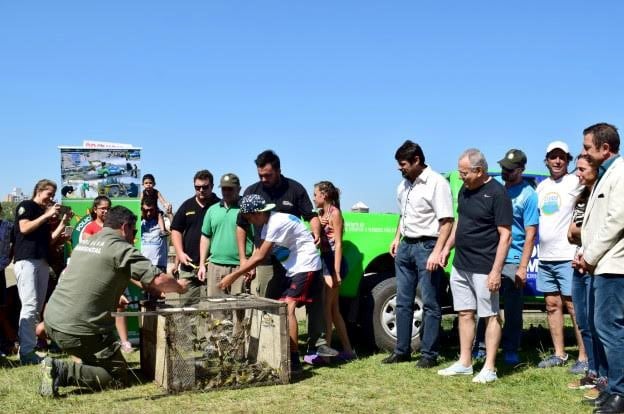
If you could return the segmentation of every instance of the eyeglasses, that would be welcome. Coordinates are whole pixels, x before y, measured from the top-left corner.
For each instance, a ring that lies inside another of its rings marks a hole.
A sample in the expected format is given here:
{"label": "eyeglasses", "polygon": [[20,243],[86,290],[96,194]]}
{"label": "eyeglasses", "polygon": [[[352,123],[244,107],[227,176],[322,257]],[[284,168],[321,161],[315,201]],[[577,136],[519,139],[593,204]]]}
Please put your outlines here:
{"label": "eyeglasses", "polygon": [[501,167],[502,172],[507,173],[512,173],[517,170],[516,169],[516,168],[509,169],[504,167]]}
{"label": "eyeglasses", "polygon": [[458,170],[459,176],[462,178],[464,178],[473,171],[472,169],[468,171],[466,171]]}
{"label": "eyeglasses", "polygon": [[142,208],[142,210],[144,213],[153,212],[155,211],[155,208],[151,207],[153,208]]}
{"label": "eyeglasses", "polygon": [[202,190],[207,191],[211,189],[211,185],[195,185],[194,187],[196,191],[200,191]]}
{"label": "eyeglasses", "polygon": [[110,209],[110,207],[97,207],[96,210],[105,211],[111,210]]}

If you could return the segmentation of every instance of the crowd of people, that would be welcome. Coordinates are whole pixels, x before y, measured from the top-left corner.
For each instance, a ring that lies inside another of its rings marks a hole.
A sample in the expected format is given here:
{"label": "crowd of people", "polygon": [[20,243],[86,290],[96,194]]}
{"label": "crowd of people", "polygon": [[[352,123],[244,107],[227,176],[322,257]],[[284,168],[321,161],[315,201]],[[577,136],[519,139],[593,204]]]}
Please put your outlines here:
{"label": "crowd of people", "polygon": [[[336,360],[347,361],[357,358],[338,307],[338,290],[348,271],[342,244],[344,228],[338,188],[327,180],[315,184],[312,202],[303,185],[282,174],[279,156],[268,149],[255,158],[259,181],[242,190],[237,174],[225,173],[220,180],[221,198],[214,191],[214,177],[209,170],[198,171],[193,178],[194,194],[175,211],[155,186],[154,175],[144,175],[141,202],[141,251],[133,247],[139,219],[127,208],[113,204],[104,196],[94,199],[91,221],[65,269],[60,269],[56,288],[48,289],[52,253],[70,237],[64,230],[72,215],[55,202],[56,184],[48,179],[37,182],[32,198],[17,205],[14,225],[0,220],[0,270],[13,259],[21,308],[18,333],[21,364],[41,363],[44,373],[40,394],[55,397],[59,387],[75,384],[99,387],[127,382],[123,351],[131,351],[124,320],[110,315],[127,303],[123,293],[130,281],[154,296],[177,291],[184,305],[194,305],[204,297],[250,291],[259,296],[287,302],[292,372],[300,371],[296,307],[307,306],[308,339],[303,362],[314,365]],[[421,147],[408,139],[394,154],[403,178],[396,189],[400,218],[389,252],[394,257],[397,284],[396,313],[397,338],[395,350],[381,362],[389,364],[411,361],[414,302],[418,287],[423,303],[420,357],[415,367],[428,369],[438,365],[441,315],[440,286],[450,252],[454,249],[450,285],[459,323],[460,352],[458,361],[437,371],[440,376],[473,375],[473,360],[484,360],[480,371],[472,379],[476,384],[497,381],[496,356],[500,344],[504,364],[518,365],[522,328],[523,290],[535,241],[540,241],[537,288],[543,292],[554,352],[539,363],[540,369],[566,365],[569,359],[564,346],[564,310],[572,317],[579,353],[570,371],[583,376],[568,387],[589,389],[585,400],[601,413],[624,412],[624,303],[618,290],[624,283],[624,202],[624,162],[619,156],[619,136],[616,127],[601,122],[584,130],[581,154],[576,159],[576,175],[569,172],[573,157],[567,143],[555,140],[546,146],[544,162],[550,174],[534,188],[522,177],[528,160],[522,149],[509,149],[500,160],[502,183],[488,175],[488,163],[480,149],[468,149],[459,156],[458,171],[463,184],[457,198],[457,215],[448,181],[428,165]],[[43,314],[41,329],[57,346],[78,360],[43,359],[35,352],[37,324]],[[167,274],[168,236],[175,250],[176,265],[172,274]],[[342,350],[331,347],[334,328]],[[504,324],[500,317],[499,296],[504,300]],[[5,306],[0,306],[0,319],[5,320]],[[1,323],[0,332],[14,336]]]}

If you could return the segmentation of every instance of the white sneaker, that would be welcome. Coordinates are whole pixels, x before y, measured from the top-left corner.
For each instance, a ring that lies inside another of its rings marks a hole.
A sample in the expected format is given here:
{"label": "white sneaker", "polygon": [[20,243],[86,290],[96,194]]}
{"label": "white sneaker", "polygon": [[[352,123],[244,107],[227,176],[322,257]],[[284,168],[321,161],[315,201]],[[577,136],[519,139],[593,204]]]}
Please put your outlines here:
{"label": "white sneaker", "polygon": [[484,367],[473,379],[472,382],[477,383],[481,383],[483,384],[493,382],[497,380],[497,376],[496,371],[491,370]]}
{"label": "white sneaker", "polygon": [[445,376],[468,375],[473,375],[473,368],[471,364],[468,368],[464,366],[458,361],[448,367],[437,371],[438,375]]}

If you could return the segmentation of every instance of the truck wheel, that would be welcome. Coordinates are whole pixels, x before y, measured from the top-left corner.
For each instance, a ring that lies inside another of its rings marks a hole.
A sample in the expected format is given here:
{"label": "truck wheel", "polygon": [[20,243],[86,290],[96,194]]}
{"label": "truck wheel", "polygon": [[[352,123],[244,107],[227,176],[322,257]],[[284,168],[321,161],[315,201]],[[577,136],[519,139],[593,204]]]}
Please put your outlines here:
{"label": "truck wheel", "polygon": [[[373,331],[376,345],[381,350],[391,352],[395,349],[397,331],[396,322],[396,278],[391,278],[383,281],[374,287],[371,293],[374,303],[372,319]],[[422,301],[417,293],[414,304],[414,310],[411,345],[413,352],[420,348],[420,331],[422,323],[423,311]]]}
{"label": "truck wheel", "polygon": [[118,186],[113,186],[109,188],[109,195],[112,197],[118,197],[120,194],[120,190]]}

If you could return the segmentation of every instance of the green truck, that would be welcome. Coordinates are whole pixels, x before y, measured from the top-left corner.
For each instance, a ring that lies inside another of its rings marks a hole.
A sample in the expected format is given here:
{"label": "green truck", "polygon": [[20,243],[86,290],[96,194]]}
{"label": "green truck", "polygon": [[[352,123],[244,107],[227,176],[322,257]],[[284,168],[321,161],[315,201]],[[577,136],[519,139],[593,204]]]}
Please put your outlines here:
{"label": "green truck", "polygon": [[[399,218],[399,214],[344,212],[345,228],[343,251],[349,267],[348,273],[341,287],[341,307],[343,314],[351,329],[349,333],[362,343],[375,345],[382,350],[393,351],[396,340],[395,306],[396,302],[396,283],[393,257],[388,252],[397,228]],[[527,283],[525,290],[525,307],[543,307],[543,294],[536,289],[535,282],[538,264],[537,257],[538,245],[536,245],[528,268]],[[417,297],[415,301],[412,338],[412,349],[418,349],[420,342],[419,336],[423,310],[421,298]],[[452,312],[452,299],[448,282],[452,260],[452,254],[445,272],[447,276],[441,286],[440,298],[443,312]],[[458,193],[462,183],[457,172],[445,174],[450,183],[455,207]],[[524,179],[534,187],[548,175],[541,173],[524,173]],[[489,174],[500,181],[500,172],[494,172]]]}

